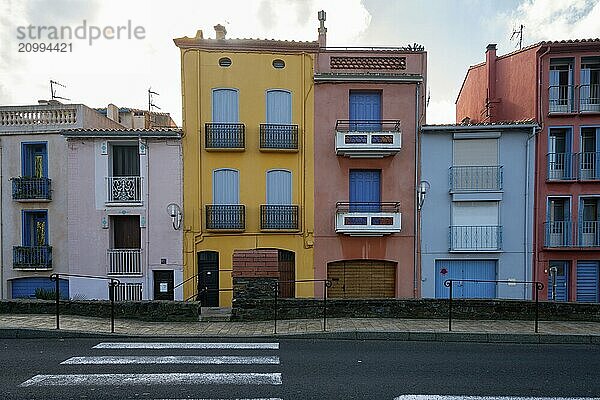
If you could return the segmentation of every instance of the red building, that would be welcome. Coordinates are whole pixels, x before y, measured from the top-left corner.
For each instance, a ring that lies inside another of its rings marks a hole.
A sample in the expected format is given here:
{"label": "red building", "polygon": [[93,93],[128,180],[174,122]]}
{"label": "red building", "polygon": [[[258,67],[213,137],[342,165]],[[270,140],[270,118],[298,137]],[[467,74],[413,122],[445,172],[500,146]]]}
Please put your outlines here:
{"label": "red building", "polygon": [[596,302],[600,301],[599,278],[600,252],[600,39],[578,41],[542,42],[503,56],[496,56],[496,45],[488,44],[485,62],[469,68],[456,103],[457,123],[469,119],[471,123],[535,119],[541,127],[536,139],[536,162],[533,246],[534,250],[533,279],[547,283],[549,288],[541,296],[560,301],[581,301]]}

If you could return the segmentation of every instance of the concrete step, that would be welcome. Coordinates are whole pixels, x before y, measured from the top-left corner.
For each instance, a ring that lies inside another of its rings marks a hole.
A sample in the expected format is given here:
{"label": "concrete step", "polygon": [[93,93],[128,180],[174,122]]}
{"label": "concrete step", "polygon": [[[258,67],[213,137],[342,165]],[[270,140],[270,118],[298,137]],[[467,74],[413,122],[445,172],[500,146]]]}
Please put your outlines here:
{"label": "concrete step", "polygon": [[232,310],[231,307],[201,307],[200,317],[200,321],[205,322],[217,322],[230,321],[231,319]]}

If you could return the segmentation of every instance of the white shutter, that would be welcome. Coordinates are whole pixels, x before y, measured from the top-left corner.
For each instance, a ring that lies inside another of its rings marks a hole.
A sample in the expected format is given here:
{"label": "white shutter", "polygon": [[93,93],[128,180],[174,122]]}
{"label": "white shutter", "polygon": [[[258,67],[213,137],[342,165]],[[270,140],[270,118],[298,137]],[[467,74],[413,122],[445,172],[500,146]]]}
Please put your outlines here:
{"label": "white shutter", "polygon": [[498,202],[477,201],[479,202],[453,202],[452,213],[452,226],[498,226]]}
{"label": "white shutter", "polygon": [[454,166],[494,166],[498,165],[498,139],[461,139],[459,140],[453,140]]}
{"label": "white shutter", "polygon": [[267,172],[267,204],[272,205],[290,205],[292,202],[292,175],[290,171],[282,170],[273,170]]}
{"label": "white shutter", "polygon": [[213,170],[213,204],[228,205],[235,205],[239,204],[239,173],[237,170],[227,169]]}

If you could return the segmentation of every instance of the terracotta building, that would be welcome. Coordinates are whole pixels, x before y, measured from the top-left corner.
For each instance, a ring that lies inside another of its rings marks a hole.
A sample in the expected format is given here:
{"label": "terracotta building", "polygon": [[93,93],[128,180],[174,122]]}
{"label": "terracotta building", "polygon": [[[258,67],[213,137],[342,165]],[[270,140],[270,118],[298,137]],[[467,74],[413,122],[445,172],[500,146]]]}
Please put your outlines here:
{"label": "terracotta building", "polygon": [[533,279],[549,284],[542,296],[559,301],[584,301],[597,302],[599,298],[600,232],[600,39],[553,42],[542,42],[503,56],[496,56],[496,45],[490,44],[487,48],[485,62],[471,67],[468,71],[456,103],[456,122],[490,122],[533,119],[540,125],[536,147],[534,221],[533,241],[534,245]]}

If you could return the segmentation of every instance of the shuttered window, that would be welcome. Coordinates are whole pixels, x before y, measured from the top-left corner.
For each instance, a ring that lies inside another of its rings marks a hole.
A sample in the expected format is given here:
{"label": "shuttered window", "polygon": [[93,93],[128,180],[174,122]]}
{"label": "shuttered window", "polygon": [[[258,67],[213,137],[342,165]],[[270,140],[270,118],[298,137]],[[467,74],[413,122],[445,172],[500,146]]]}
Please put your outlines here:
{"label": "shuttered window", "polygon": [[237,170],[229,169],[219,169],[213,171],[213,204],[222,205],[235,205],[239,204],[239,173]]}
{"label": "shuttered window", "polygon": [[269,90],[266,94],[266,122],[269,124],[292,124],[292,100],[290,91],[280,90]]}
{"label": "shuttered window", "polygon": [[292,172],[285,170],[272,170],[267,172],[266,184],[267,190],[266,196],[267,204],[272,205],[288,205],[292,204]]}
{"label": "shuttered window", "polygon": [[599,302],[599,292],[598,288],[599,284],[598,279],[599,265],[598,261],[579,261],[577,264],[577,302]]}
{"label": "shuttered window", "polygon": [[217,123],[235,123],[239,122],[239,108],[238,91],[235,89],[214,89],[212,95],[212,122]]}
{"label": "shuttered window", "polygon": [[453,141],[453,148],[454,166],[494,166],[498,165],[498,139],[461,139]]}
{"label": "shuttered window", "polygon": [[452,226],[498,226],[498,202],[476,201],[478,202],[453,202],[452,207]]}
{"label": "shuttered window", "polygon": [[391,298],[395,297],[396,264],[391,262],[363,260],[356,261],[336,262],[328,264],[328,279],[332,280],[332,284],[327,293],[329,298]]}

